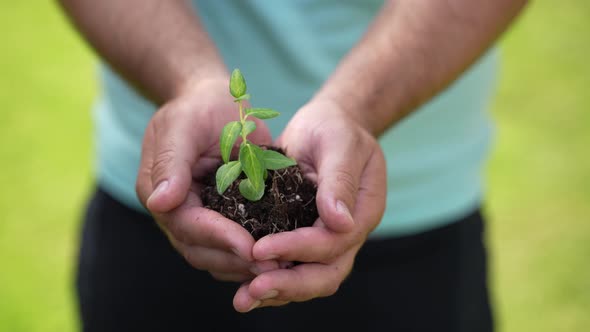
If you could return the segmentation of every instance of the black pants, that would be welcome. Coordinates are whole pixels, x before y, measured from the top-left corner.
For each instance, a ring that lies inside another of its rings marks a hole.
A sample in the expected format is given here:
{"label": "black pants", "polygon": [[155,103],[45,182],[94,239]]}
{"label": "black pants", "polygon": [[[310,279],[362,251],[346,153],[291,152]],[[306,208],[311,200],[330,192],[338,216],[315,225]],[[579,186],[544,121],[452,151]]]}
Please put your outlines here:
{"label": "black pants", "polygon": [[488,296],[486,272],[486,251],[482,241],[483,221],[478,211],[448,226],[417,235],[367,242],[358,255],[353,272],[335,295],[302,303],[292,303],[283,307],[258,309],[246,314],[236,313],[232,306],[232,298],[239,284],[215,281],[208,273],[193,269],[174,251],[151,218],[127,208],[99,189],[89,203],[82,232],[77,281],[80,315],[84,331],[271,331],[275,332],[348,331],[464,331],[483,332],[492,331],[492,317]]}

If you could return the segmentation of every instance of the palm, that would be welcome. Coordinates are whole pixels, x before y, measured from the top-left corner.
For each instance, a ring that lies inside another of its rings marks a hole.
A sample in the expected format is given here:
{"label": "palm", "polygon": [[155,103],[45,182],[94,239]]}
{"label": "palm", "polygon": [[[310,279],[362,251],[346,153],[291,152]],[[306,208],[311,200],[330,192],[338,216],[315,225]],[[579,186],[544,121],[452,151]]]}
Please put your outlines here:
{"label": "palm", "polygon": [[[221,80],[203,84],[162,107],[152,118],[144,134],[141,163],[137,181],[137,192],[141,201],[149,210],[175,247],[194,268],[208,271],[219,279],[241,281],[251,278],[253,238],[241,225],[226,219],[216,212],[203,207],[200,193],[204,183],[204,177],[215,170],[220,161],[219,136],[224,125],[239,118],[237,108],[229,94],[226,81]],[[258,120],[257,128],[248,138],[259,144],[267,144],[272,141],[268,128]],[[261,269],[274,268],[276,264],[272,264]]]}
{"label": "palm", "polygon": [[[257,241],[253,247],[253,257],[260,260],[270,257],[283,261],[305,262],[290,269],[273,270],[262,274],[240,287],[234,298],[234,305],[238,311],[246,311],[260,299],[264,298],[260,306],[277,306],[294,301],[298,302],[333,294],[352,268],[354,257],[368,235],[381,219],[385,205],[385,186],[386,182],[385,161],[381,149],[373,136],[342,111],[329,104],[309,104],[300,110],[290,122],[276,144],[284,148],[288,155],[295,158],[305,174],[319,185],[316,200],[320,218],[313,227],[302,227],[290,232],[285,232],[269,235]],[[273,299],[266,299],[265,294],[272,290],[277,294]]]}

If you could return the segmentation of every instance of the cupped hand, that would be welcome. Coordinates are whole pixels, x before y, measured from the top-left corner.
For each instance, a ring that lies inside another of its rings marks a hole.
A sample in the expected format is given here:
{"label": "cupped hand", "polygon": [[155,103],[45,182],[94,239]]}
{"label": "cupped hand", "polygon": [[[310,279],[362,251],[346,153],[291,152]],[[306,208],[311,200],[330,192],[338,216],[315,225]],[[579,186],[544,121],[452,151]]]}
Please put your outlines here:
{"label": "cupped hand", "polygon": [[311,102],[296,113],[277,142],[290,156],[295,158],[305,174],[319,185],[316,200],[319,218],[312,227],[303,227],[292,231],[268,235],[255,243],[253,249],[253,259],[260,260],[296,261],[301,263],[289,269],[280,269],[264,272],[240,287],[234,298],[234,308],[242,313],[257,307],[283,305],[290,302],[299,302],[334,294],[351,271],[357,253],[370,233],[380,222],[385,208],[386,184],[386,172],[384,156],[376,139],[336,105],[330,102]]}
{"label": "cupped hand", "polygon": [[[142,145],[141,161],[136,184],[136,191],[141,202],[150,212],[177,251],[195,268],[207,271],[219,280],[242,281],[252,279],[257,273],[278,267],[278,263],[274,260],[255,262],[252,255],[254,239],[242,226],[203,206],[200,196],[202,185],[199,180],[209,172],[220,162],[219,137],[223,126],[230,121],[239,119],[237,108],[229,92],[227,77],[200,82],[160,108],[153,116],[146,128]],[[257,128],[248,138],[259,144],[267,144],[272,141],[267,127],[258,120]]]}

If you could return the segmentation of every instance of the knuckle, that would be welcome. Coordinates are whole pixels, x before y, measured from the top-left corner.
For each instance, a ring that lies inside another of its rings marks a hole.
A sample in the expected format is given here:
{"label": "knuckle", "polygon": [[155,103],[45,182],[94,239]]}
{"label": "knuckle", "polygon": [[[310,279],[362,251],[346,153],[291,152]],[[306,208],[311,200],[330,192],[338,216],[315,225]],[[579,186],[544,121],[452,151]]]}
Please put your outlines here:
{"label": "knuckle", "polygon": [[162,178],[167,172],[170,166],[173,162],[175,154],[175,150],[173,147],[169,147],[169,148],[158,151],[154,159],[151,172],[150,173],[151,177],[157,179]]}
{"label": "knuckle", "polygon": [[[322,296],[331,296],[337,293],[343,280],[343,279],[339,277],[335,278],[325,284],[323,289]],[[340,270],[338,266],[334,267],[334,271],[336,275],[340,275]]]}
{"label": "knuckle", "polygon": [[329,285],[325,288],[323,296],[328,297],[326,296],[331,296],[335,294],[336,294],[339,289],[340,285],[335,283]]}
{"label": "knuckle", "polygon": [[331,296],[337,293],[341,285],[350,273],[352,269],[352,266],[343,266],[336,264],[330,267],[332,277],[327,279],[327,281],[324,286],[323,291],[323,296]]}
{"label": "knuckle", "polygon": [[332,245],[327,248],[326,256],[326,260],[331,260],[338,256],[342,254],[341,250],[338,246],[334,245]]}
{"label": "knuckle", "polygon": [[161,222],[162,226],[166,228],[168,233],[178,242],[186,246],[194,245],[190,243],[190,239],[187,235],[185,230],[184,230],[180,221],[176,220],[166,220]]}
{"label": "knuckle", "polygon": [[185,246],[181,253],[186,262],[187,262],[194,268],[198,270],[204,271],[211,270],[207,266],[206,261],[203,256],[201,250],[197,247]]}
{"label": "knuckle", "polygon": [[189,248],[190,249],[185,249],[182,251],[182,255],[187,262],[192,266],[195,268],[199,269],[201,267],[195,261],[195,257],[193,251]]}
{"label": "knuckle", "polygon": [[358,187],[357,181],[350,171],[345,170],[339,169],[341,170],[335,170],[334,173],[334,177],[336,182],[344,188],[344,192],[354,194],[356,194]]}

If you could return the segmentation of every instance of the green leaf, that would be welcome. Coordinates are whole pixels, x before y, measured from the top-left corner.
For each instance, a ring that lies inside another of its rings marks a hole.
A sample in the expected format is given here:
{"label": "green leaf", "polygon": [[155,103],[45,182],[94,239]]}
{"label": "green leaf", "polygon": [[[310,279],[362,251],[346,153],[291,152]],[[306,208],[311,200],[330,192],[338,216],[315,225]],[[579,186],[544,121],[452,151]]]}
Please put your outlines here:
{"label": "green leaf", "polygon": [[257,201],[261,199],[264,194],[264,186],[260,189],[258,189],[254,186],[250,180],[251,179],[245,179],[240,182],[239,186],[239,190],[242,195],[242,196],[251,201]]}
{"label": "green leaf", "polygon": [[266,108],[250,108],[245,110],[246,114],[246,115],[255,117],[261,119],[270,119],[279,116],[280,114],[279,112],[272,109]]}
{"label": "green leaf", "polygon": [[245,94],[239,97],[234,99],[234,102],[236,102],[244,100],[248,100],[252,97],[251,96],[250,94]]}
{"label": "green leaf", "polygon": [[265,167],[263,154],[264,150],[258,146],[254,144],[250,141],[248,141],[249,145],[250,143],[255,152],[263,170],[263,173],[266,168]]}
{"label": "green leaf", "polygon": [[246,143],[241,145],[239,155],[239,159],[242,165],[242,168],[249,180],[255,191],[258,192],[261,190],[264,191],[264,182],[263,178],[264,168],[263,164],[259,157],[259,152],[260,148],[250,143]]}
{"label": "green leaf", "polygon": [[233,121],[225,125],[220,136],[220,148],[222,159],[224,163],[228,163],[231,152],[237,138],[242,130],[242,126],[240,122],[236,121]]}
{"label": "green leaf", "polygon": [[296,165],[296,161],[291,158],[289,158],[280,153],[276,151],[270,150],[263,150],[262,154],[265,168],[271,170],[276,170],[284,168],[291,166]]}
{"label": "green leaf", "polygon": [[243,129],[244,136],[246,136],[252,132],[256,129],[256,125],[254,121],[246,121],[244,125],[242,131]]}
{"label": "green leaf", "polygon": [[238,161],[232,161],[223,165],[217,170],[216,175],[216,180],[217,190],[220,195],[224,193],[229,186],[238,178],[242,171],[241,163]]}
{"label": "green leaf", "polygon": [[230,91],[231,95],[235,98],[239,98],[245,95],[247,87],[246,84],[245,80],[240,70],[238,69],[234,69],[231,75],[230,80]]}

